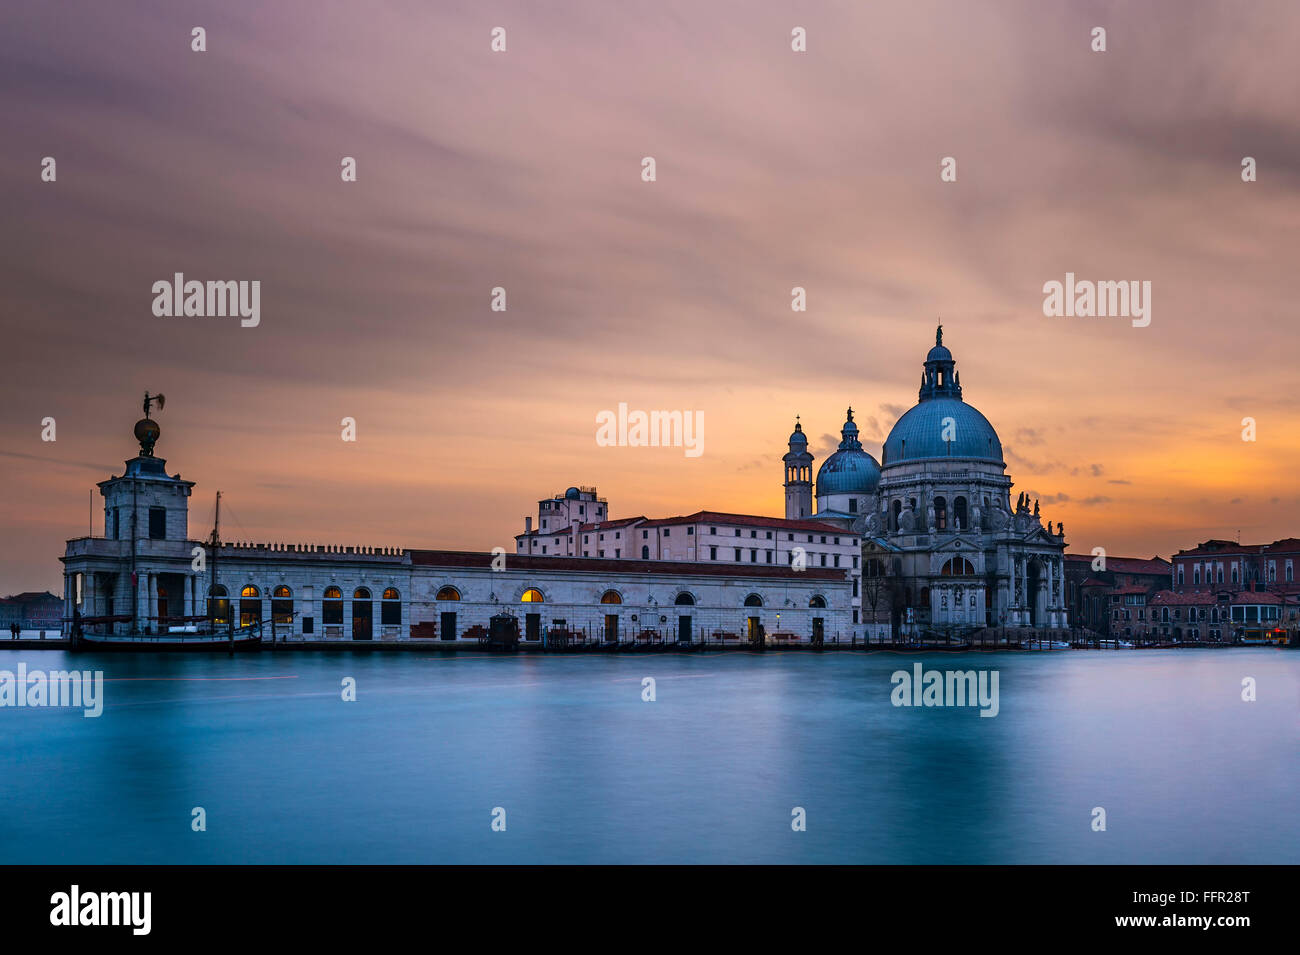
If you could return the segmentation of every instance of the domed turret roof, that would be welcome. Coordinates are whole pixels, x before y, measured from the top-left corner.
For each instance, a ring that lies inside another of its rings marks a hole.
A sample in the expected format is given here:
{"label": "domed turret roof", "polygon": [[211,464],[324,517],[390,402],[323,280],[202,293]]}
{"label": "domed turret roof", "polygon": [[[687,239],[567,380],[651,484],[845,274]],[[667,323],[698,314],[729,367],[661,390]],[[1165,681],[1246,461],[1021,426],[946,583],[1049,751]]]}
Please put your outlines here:
{"label": "domed turret roof", "polygon": [[960,383],[950,351],[942,345],[942,326],[938,328],[935,345],[926,356],[918,404],[904,414],[895,424],[882,447],[882,463],[884,467],[911,461],[938,458],[969,458],[1005,465],[1001,443],[995,429],[977,409],[963,401]]}
{"label": "domed turret roof", "polygon": [[817,474],[816,491],[818,496],[830,494],[874,494],[878,486],[880,477],[880,467],[875,458],[863,449],[858,437],[858,430],[850,407],[842,433],[842,439],[837,450],[824,461]]}

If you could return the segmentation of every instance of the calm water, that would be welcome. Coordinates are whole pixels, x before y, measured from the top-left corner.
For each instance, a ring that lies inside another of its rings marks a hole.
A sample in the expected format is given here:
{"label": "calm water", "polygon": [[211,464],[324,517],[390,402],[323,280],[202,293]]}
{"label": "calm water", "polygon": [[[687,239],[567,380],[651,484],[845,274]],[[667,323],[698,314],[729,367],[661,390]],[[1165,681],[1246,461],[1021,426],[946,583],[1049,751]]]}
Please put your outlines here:
{"label": "calm water", "polygon": [[[103,669],[107,704],[100,719],[85,719],[78,710],[0,708],[0,863],[372,863],[389,862],[1294,863],[1300,860],[1300,652],[1253,648],[1222,651],[1141,651],[907,656],[863,653],[515,658],[421,654],[264,654],[247,656],[102,656],[0,651],[0,667]],[[1000,674],[1000,714],[981,719],[976,708],[894,708],[889,674],[916,661],[930,668],[996,668]],[[341,702],[340,680],[356,678],[358,702]],[[641,702],[643,676],[657,679],[657,702]],[[207,832],[190,831],[194,806],[207,809]],[[1107,809],[1107,832],[1089,829],[1094,806]],[[1241,702],[1241,680],[1257,680],[1258,702]],[[790,830],[794,806],[807,811],[807,832]],[[491,811],[506,808],[507,831],[491,832]]]}

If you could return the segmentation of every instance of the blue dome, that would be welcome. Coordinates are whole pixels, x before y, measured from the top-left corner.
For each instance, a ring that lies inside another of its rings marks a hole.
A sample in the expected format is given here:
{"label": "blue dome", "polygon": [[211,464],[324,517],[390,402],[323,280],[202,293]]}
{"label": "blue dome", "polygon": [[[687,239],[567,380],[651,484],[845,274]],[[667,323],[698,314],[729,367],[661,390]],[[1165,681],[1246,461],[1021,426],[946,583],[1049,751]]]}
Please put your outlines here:
{"label": "blue dome", "polygon": [[817,473],[816,492],[819,497],[826,494],[875,494],[880,478],[880,467],[870,454],[859,448],[839,449],[825,460]]}
{"label": "blue dome", "polygon": [[566,490],[565,495],[564,494],[565,499],[574,500],[580,499],[581,493],[577,487],[571,487]]}
{"label": "blue dome", "polygon": [[926,361],[952,361],[952,355],[948,348],[940,344],[936,344],[927,354]]}
{"label": "blue dome", "polygon": [[[969,458],[1004,464],[1002,447],[995,429],[979,411],[959,398],[938,396],[925,399],[904,414],[893,427],[882,447],[882,462],[885,467],[908,461],[948,457]],[[943,441],[946,418],[952,418],[954,439],[950,441]]]}
{"label": "blue dome", "polygon": [[842,429],[842,439],[837,450],[824,461],[817,474],[816,492],[819,497],[825,494],[873,494],[878,487],[880,476],[880,467],[872,456],[863,449],[858,437],[858,428],[853,419],[853,412],[849,407],[846,421]]}

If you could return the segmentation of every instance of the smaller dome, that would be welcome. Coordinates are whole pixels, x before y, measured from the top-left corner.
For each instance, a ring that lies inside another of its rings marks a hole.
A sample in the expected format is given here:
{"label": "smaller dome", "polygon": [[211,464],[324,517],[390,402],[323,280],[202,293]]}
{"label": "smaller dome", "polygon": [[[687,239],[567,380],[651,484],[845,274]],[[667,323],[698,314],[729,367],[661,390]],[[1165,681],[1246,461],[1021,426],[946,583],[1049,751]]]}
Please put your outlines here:
{"label": "smaller dome", "polygon": [[576,487],[570,487],[565,491],[564,498],[570,500],[578,500],[581,496],[581,491]]}
{"label": "smaller dome", "polygon": [[803,433],[801,424],[797,421],[794,432],[792,432],[788,440],[790,446],[800,445],[807,446],[807,436]]}
{"label": "smaller dome", "polygon": [[880,467],[874,458],[863,449],[858,436],[859,430],[853,419],[853,412],[849,407],[846,421],[842,428],[842,439],[838,449],[824,461],[817,474],[816,489],[818,497],[831,494],[871,494],[876,491],[880,478]]}
{"label": "smaller dome", "polygon": [[948,348],[940,344],[937,344],[928,351],[926,358],[926,362],[935,361],[953,361],[952,355]]}

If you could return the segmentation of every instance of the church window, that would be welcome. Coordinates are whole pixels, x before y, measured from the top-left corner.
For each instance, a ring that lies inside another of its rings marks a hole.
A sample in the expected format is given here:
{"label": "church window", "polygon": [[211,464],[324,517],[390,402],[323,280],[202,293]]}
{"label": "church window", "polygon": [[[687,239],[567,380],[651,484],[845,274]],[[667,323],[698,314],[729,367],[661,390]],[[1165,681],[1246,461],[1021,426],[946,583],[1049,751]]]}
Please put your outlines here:
{"label": "church window", "polygon": [[954,528],[958,530],[968,529],[969,525],[968,520],[968,510],[967,499],[963,496],[958,496],[954,502]]}
{"label": "church window", "polygon": [[751,593],[744,599],[744,606],[749,607],[763,607],[763,602],[761,596],[755,593]]}
{"label": "church window", "polygon": [[521,597],[521,602],[544,602],[544,598],[541,592],[535,588],[530,588],[525,590]]}
{"label": "church window", "polygon": [[692,594],[688,592],[681,592],[675,599],[674,604],[678,606],[693,606],[696,601]]}
{"label": "church window", "polygon": [[941,571],[941,575],[948,576],[973,575],[975,570],[971,562],[962,557],[953,557],[943,564]]}
{"label": "church window", "polygon": [[825,597],[821,595],[815,595],[810,599],[809,607],[813,609],[824,609],[828,606]]}
{"label": "church window", "polygon": [[614,590],[608,590],[600,597],[600,602],[603,604],[620,604],[623,602],[620,594]]}
{"label": "church window", "polygon": [[437,593],[435,599],[441,601],[459,601],[461,598],[461,594],[455,587],[449,586],[444,586]]}
{"label": "church window", "polygon": [[941,496],[937,496],[934,500],[935,520],[935,525],[938,530],[943,530],[947,528],[947,502],[945,497]]}

